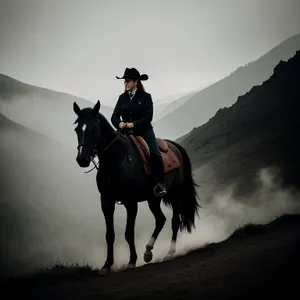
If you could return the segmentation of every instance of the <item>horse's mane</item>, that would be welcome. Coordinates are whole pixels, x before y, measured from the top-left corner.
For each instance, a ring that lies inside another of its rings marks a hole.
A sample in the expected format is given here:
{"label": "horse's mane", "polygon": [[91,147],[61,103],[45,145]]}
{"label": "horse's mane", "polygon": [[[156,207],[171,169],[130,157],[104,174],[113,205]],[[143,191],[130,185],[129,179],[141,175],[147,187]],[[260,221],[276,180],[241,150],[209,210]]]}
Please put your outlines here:
{"label": "horse's mane", "polygon": [[[93,110],[92,108],[85,108],[81,110],[80,116],[78,116],[76,120],[75,120],[73,124],[77,124],[80,121],[87,120],[92,120],[91,114]],[[107,119],[99,112],[98,113],[96,117],[101,122],[106,122],[108,123]]]}

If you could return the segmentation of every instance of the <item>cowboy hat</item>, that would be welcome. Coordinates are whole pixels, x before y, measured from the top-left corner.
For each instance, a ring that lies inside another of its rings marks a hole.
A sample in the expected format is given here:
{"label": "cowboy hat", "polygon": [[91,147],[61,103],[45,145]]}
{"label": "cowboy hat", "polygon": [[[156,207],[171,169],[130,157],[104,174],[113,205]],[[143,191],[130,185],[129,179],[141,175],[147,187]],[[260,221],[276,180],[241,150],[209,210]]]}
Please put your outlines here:
{"label": "cowboy hat", "polygon": [[144,81],[148,79],[148,75],[146,74],[144,74],[140,75],[139,71],[137,69],[133,68],[126,68],[124,72],[124,73],[123,77],[120,77],[116,76],[117,79],[124,79],[139,80]]}

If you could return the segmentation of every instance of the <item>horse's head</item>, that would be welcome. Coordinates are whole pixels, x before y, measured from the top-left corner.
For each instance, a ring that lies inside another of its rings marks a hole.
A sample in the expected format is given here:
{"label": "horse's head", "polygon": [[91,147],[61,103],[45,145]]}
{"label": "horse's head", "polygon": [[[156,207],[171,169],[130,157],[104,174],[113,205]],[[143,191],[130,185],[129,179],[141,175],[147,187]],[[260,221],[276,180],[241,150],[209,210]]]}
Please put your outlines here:
{"label": "horse's head", "polygon": [[77,124],[75,131],[77,135],[78,143],[77,149],[78,149],[77,155],[76,159],[80,167],[89,167],[90,163],[96,152],[97,145],[99,141],[100,137],[100,126],[99,122],[98,113],[100,109],[100,104],[99,99],[93,108],[88,108],[80,109],[76,102],[73,103],[73,108],[74,112],[78,115],[78,117],[74,124]]}

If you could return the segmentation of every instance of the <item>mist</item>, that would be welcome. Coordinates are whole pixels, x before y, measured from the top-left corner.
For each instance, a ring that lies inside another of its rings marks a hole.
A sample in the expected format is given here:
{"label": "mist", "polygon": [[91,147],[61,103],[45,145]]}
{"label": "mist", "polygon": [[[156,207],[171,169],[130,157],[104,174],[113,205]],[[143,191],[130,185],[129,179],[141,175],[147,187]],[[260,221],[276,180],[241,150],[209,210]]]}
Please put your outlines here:
{"label": "mist", "polygon": [[[72,131],[72,125],[76,119],[76,115],[72,108],[74,100],[81,107],[91,107],[95,104],[86,99],[81,98],[68,94],[56,92],[51,90],[29,85],[15,80],[14,79],[0,74],[0,113],[11,120],[32,130],[33,131],[75,148],[77,144],[77,138]],[[101,104],[101,113],[109,120],[112,113],[112,108],[105,105]]]}
{"label": "mist", "polygon": [[[14,276],[33,272],[42,267],[51,267],[57,263],[72,264],[72,263],[87,264],[94,268],[100,268],[106,259],[105,225],[100,205],[100,196],[97,191],[95,179],[96,171],[86,174],[87,169],[80,169],[75,160],[75,150],[62,144],[58,147],[56,142],[45,139],[42,143],[39,136],[39,144],[35,142],[29,154],[21,152],[18,157],[6,149],[4,158],[1,162],[1,168],[6,174],[8,179],[1,180],[1,258],[2,272]],[[300,212],[299,195],[292,189],[283,189],[271,168],[258,171],[259,188],[248,197],[232,197],[234,184],[229,186],[224,190],[218,190],[207,171],[209,167],[205,166],[195,170],[196,181],[202,183],[198,190],[201,205],[200,218],[196,220],[196,228],[192,234],[179,233],[176,256],[183,255],[194,249],[227,239],[238,227],[248,223],[266,224],[282,214]],[[135,234],[136,246],[138,257],[137,266],[144,266],[143,255],[146,245],[153,231],[155,223],[146,202],[139,204]],[[129,249],[125,239],[126,209],[122,206],[117,205],[115,215],[115,271],[122,270],[129,260]],[[171,210],[162,204],[162,209],[168,219],[153,249],[153,262],[161,262],[168,251],[171,241]],[[15,143],[21,143],[25,152],[29,136],[37,134],[30,132],[16,136],[16,129],[5,130],[6,144],[13,148]],[[10,158],[10,167],[3,168],[3,161],[7,162]],[[13,164],[20,164],[20,168],[16,169]],[[14,178],[13,182],[8,178]]]}
{"label": "mist", "polygon": [[[300,8],[300,0],[257,0],[253,1],[229,0],[225,2],[219,0],[159,1],[146,2],[133,0],[129,4],[123,1],[92,0],[86,2],[75,0],[53,1],[25,0],[0,0],[0,68],[1,72],[28,83],[80,96],[95,102],[100,98],[106,105],[113,105],[123,88],[122,82],[118,81],[114,76],[123,74],[125,68],[134,66],[141,72],[149,73],[149,80],[144,86],[152,94],[155,102],[163,103],[165,98],[173,94],[186,93],[201,86],[207,86],[223,78],[238,67],[255,59],[272,48],[283,40],[299,32],[300,22],[299,14]],[[130,42],[131,38],[138,38],[139,42]]]}
{"label": "mist", "polygon": [[215,194],[209,195],[202,194],[203,207],[200,220],[197,221],[196,230],[192,235],[183,235],[179,241],[177,255],[185,254],[191,250],[204,246],[209,243],[220,242],[228,238],[237,229],[244,225],[250,224],[268,224],[276,218],[285,214],[300,214],[299,193],[293,187],[286,188],[282,187],[281,182],[278,177],[274,168],[267,168],[258,170],[256,178],[258,182],[258,188],[249,195],[237,197],[233,196],[234,184],[230,185],[225,189],[217,191]]}
{"label": "mist", "polygon": [[[0,162],[1,178],[0,182],[1,268],[1,276],[15,276],[36,271],[41,267],[51,267],[58,262],[69,265],[73,263],[88,264],[94,268],[100,268],[106,259],[105,225],[95,180],[96,172],[83,173],[91,169],[81,169],[76,162],[76,133],[71,129],[76,116],[72,110],[73,97],[60,98],[54,93],[41,93],[40,97],[31,91],[31,96],[16,96],[14,91],[0,99],[1,108],[0,121],[1,158]],[[241,184],[238,179],[245,174],[252,174],[246,164],[242,164],[236,172],[231,172],[235,165],[228,159],[228,164],[224,165],[223,152],[215,149],[202,147],[203,153],[198,151],[197,160],[203,165],[194,171],[196,181],[200,186],[198,191],[201,206],[200,219],[196,221],[196,230],[191,234],[179,233],[176,256],[185,254],[193,249],[224,240],[238,227],[248,223],[266,224],[282,214],[300,212],[299,203],[299,196],[293,188],[283,188],[282,181],[275,169],[262,169],[252,176],[259,181],[256,190],[246,196],[234,196],[235,184]],[[143,265],[143,253],[156,223],[146,203],[140,203],[138,211],[135,234],[137,252],[139,256],[137,266]],[[129,249],[125,239],[126,212],[123,206],[117,206],[115,214],[115,228],[116,234],[114,271],[122,270],[129,260]],[[162,206],[168,220],[155,245],[153,262],[161,262],[168,250],[171,242],[171,210]],[[248,162],[259,166],[260,159],[256,156],[246,155]],[[232,149],[228,149],[232,159],[239,161],[239,157]],[[234,180],[224,187],[224,180],[220,180],[220,174],[222,178],[229,177]],[[215,148],[223,145],[223,136],[220,141],[214,141]],[[210,159],[205,161],[205,153],[209,153]],[[246,144],[247,148],[252,141],[248,139]],[[293,135],[293,129],[286,133]],[[196,159],[191,152],[191,159]],[[81,107],[86,103],[82,100]],[[33,106],[35,111],[30,114]],[[22,118],[17,117],[22,113]]]}

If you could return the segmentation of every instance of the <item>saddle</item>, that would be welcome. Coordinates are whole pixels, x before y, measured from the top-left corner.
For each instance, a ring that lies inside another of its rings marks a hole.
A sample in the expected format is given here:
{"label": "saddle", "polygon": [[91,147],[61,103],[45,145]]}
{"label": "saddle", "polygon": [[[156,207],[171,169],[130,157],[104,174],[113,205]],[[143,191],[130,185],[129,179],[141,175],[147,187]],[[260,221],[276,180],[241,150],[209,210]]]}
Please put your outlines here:
{"label": "saddle", "polygon": [[[164,168],[164,173],[167,173],[171,171],[180,167],[180,163],[175,153],[168,145],[166,141],[160,138],[156,138],[160,152],[162,157]],[[140,136],[129,135],[129,138],[132,140],[136,147],[138,151],[140,157],[144,165],[145,173],[146,171],[147,175],[151,175],[152,173],[149,161],[150,157],[150,151],[148,145],[144,139]]]}

